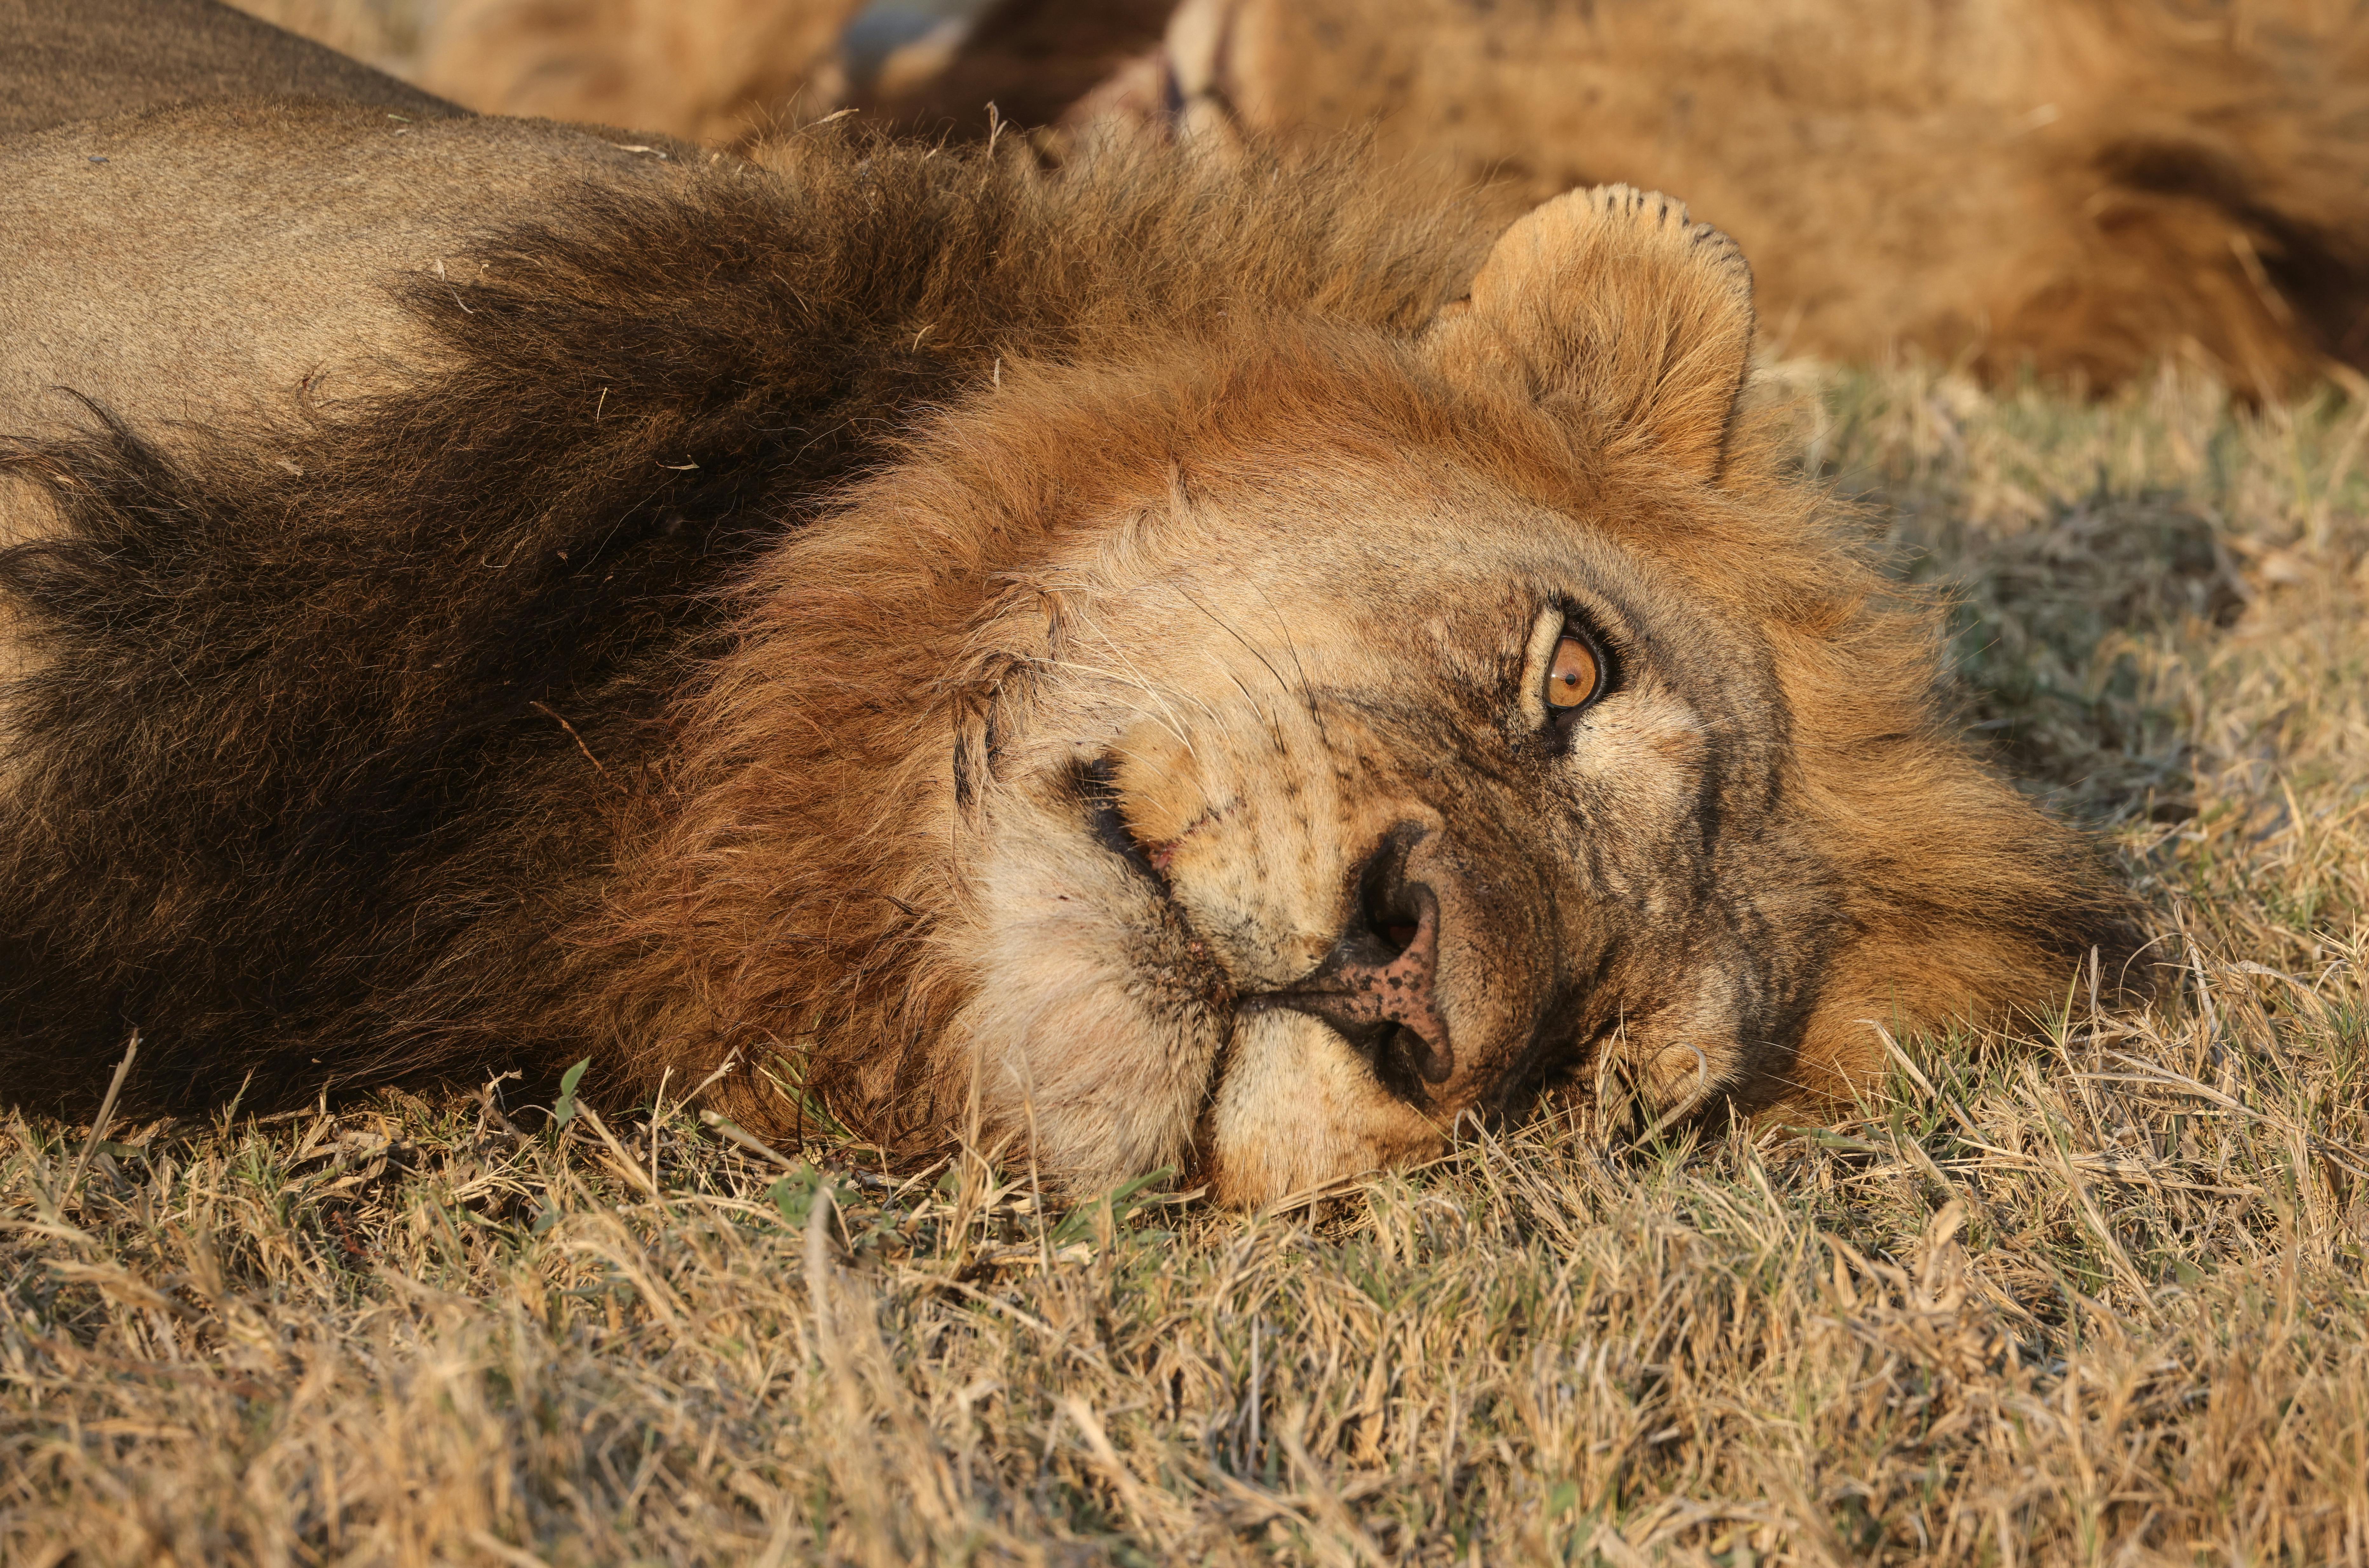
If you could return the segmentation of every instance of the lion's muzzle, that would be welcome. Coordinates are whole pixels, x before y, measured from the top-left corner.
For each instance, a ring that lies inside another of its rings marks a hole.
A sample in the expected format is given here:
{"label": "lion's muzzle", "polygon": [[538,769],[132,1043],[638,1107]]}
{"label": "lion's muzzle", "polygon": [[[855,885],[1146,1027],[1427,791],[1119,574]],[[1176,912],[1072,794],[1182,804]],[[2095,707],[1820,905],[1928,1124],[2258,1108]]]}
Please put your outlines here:
{"label": "lion's muzzle", "polygon": [[1446,1082],[1454,1071],[1455,1058],[1450,1031],[1436,993],[1441,921],[1439,900],[1430,886],[1406,878],[1407,853],[1425,830],[1411,827],[1392,830],[1358,876],[1360,894],[1347,929],[1320,966],[1288,987],[1244,997],[1240,1004],[1245,1012],[1279,1007],[1324,1020],[1371,1061],[1386,1083],[1414,1078],[1433,1086]]}

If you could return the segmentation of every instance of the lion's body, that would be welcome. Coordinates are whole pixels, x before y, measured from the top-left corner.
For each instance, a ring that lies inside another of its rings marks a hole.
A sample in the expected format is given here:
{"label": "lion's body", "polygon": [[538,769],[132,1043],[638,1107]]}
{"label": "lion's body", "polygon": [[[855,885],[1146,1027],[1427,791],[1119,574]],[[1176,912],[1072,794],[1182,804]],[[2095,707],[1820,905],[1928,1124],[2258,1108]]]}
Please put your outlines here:
{"label": "lion's body", "polygon": [[459,108],[320,45],[211,0],[0,0],[0,133],[3,138],[75,120],[196,100],[312,96],[369,105],[418,120],[457,114]]}
{"label": "lion's body", "polygon": [[1173,92],[1194,115],[1273,133],[1376,126],[1380,146],[1397,156],[1444,162],[1518,210],[1572,185],[1619,179],[1673,190],[1745,245],[1759,271],[1765,316],[1792,350],[1861,361],[1907,344],[2009,373],[2028,364],[2111,385],[2165,356],[2199,351],[2237,384],[2270,394],[2315,373],[2325,358],[2369,367],[2369,28],[2358,7],[2311,3],[2190,6],[2172,0],[1554,0],[1515,6],[1460,0],[1187,0],[1170,27]]}
{"label": "lion's body", "polygon": [[893,66],[876,80],[851,69],[841,44],[861,0],[601,0],[557,6],[547,0],[453,0],[440,8],[424,40],[418,78],[437,91],[480,110],[631,125],[716,145],[743,147],[853,102],[884,121],[928,136],[985,137],[991,124],[1049,126],[1115,71],[1155,46],[1173,0],[999,0],[893,52]]}
{"label": "lion's body", "polygon": [[976,138],[988,134],[991,122],[1026,128],[1055,125],[1079,102],[1158,44],[1173,0],[999,0],[986,6],[930,68],[908,74],[907,79],[885,81],[857,99],[866,109],[920,132]]}
{"label": "lion's body", "polygon": [[[2091,943],[2122,952],[2121,908],[2079,844],[1978,769],[1936,725],[1930,619],[1890,596],[1739,404],[1752,326],[1748,274],[1732,246],[1665,200],[1613,189],[1553,202],[1492,244],[1459,213],[1322,163],[1230,171],[1187,154],[1102,152],[1066,165],[808,136],[777,167],[629,151],[567,128],[300,107],[169,110],[17,142],[0,186],[0,328],[9,346],[0,660],[0,1087],[18,1104],[86,1106],[132,1028],[143,1038],[131,1104],[181,1108],[592,1059],[608,1093],[701,1081],[751,1126],[785,1129],[815,1104],[884,1142],[1034,1137],[1048,1180],[1088,1185],[1179,1162],[1245,1201],[1433,1148],[1462,1115],[1514,1114],[1556,1084],[1631,1082],[1656,1106],[1819,1104],[1881,1059],[1872,1018],[1911,1027],[2047,1004]],[[1575,719],[1542,706],[1543,660],[1585,644],[1610,671]]]}
{"label": "lion's body", "polygon": [[[86,412],[61,388],[92,399],[161,440],[174,422],[204,426],[292,411],[294,392],[326,412],[416,379],[436,353],[422,325],[383,285],[400,274],[452,276],[477,242],[553,189],[588,179],[618,189],[680,182],[681,164],[648,152],[629,152],[590,131],[492,118],[401,120],[378,108],[293,103],[195,109],[66,126],[0,143],[0,253],[1,429],[25,435],[78,421]],[[0,491],[0,538],[24,533],[26,496]]]}
{"label": "lion's body", "polygon": [[544,0],[453,0],[441,10],[425,45],[420,78],[437,91],[483,111],[623,125],[716,145],[740,145],[833,109],[845,91],[838,59],[840,36],[862,0],[588,0],[560,5]]}

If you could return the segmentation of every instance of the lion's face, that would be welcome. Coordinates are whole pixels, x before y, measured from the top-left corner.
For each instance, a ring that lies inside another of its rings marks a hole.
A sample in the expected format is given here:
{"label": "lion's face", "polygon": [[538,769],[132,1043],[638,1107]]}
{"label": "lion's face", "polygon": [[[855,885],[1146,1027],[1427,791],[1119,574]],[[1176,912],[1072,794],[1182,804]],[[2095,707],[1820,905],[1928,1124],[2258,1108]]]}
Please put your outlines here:
{"label": "lion's face", "polygon": [[1587,521],[1527,502],[1477,474],[1419,465],[1312,464],[1307,451],[1274,454],[1283,483],[1181,496],[1046,569],[1063,603],[1058,656],[1001,720],[1001,786],[980,788],[971,900],[949,939],[977,979],[953,1040],[976,1059],[992,1121],[1034,1135],[1045,1163],[1091,1184],[1163,1164],[1197,1165],[1228,1198],[1254,1201],[1436,1149],[1463,1113],[1506,1107],[1614,1038],[1654,1101],[1679,1104],[1731,1084],[1757,1047],[1791,1040],[1828,917],[1816,864],[1791,849],[1779,809],[1787,721],[1766,647],[1669,567],[1628,549]]}
{"label": "lion's face", "polygon": [[[1122,365],[1013,365],[768,566],[737,672],[694,715],[715,733],[693,786],[703,883],[740,896],[711,1031],[806,1039],[805,1082],[854,1125],[936,1141],[975,1115],[985,1141],[1030,1147],[1044,1178],[1085,1191],[1163,1165],[1184,1166],[1231,1202],[1262,1202],[1437,1149],[1465,1116],[1518,1113],[1544,1089],[1619,1084],[1664,1116],[1700,1103],[1830,1103],[1883,1059],[1881,1030],[2041,1003],[2112,917],[2073,841],[1975,767],[1932,724],[1929,622],[1894,604],[1764,445],[1735,435],[1751,337],[1748,279],[1734,248],[1667,200],[1613,187],[1558,198],[1502,235],[1463,300],[1410,337],[1275,319]],[[650,860],[676,886],[687,857],[670,845]]]}

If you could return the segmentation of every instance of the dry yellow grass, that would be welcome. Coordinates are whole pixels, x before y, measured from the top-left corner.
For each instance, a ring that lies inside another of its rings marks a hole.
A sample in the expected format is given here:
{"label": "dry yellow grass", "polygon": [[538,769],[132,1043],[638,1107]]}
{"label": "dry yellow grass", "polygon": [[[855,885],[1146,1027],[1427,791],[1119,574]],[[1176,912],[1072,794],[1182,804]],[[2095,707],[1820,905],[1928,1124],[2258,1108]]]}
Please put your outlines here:
{"label": "dry yellow grass", "polygon": [[1367,1181],[1320,1213],[1233,1216],[1135,1195],[1065,1216],[1038,1209],[1024,1164],[885,1176],[845,1150],[786,1173],[678,1107],[568,1121],[487,1094],[384,1099],[275,1121],[107,1130],[13,1122],[0,1145],[0,1558],[10,1562],[1050,1562],[2369,1563],[2369,485],[2361,401],[2230,415],[2213,390],[2171,378],[2104,405],[1979,391],[1946,373],[1792,367],[1806,449],[1929,579],[1959,584],[1969,709],[2023,774],[2114,830],[2159,914],[2169,988],[2153,1013],[2107,1017],[2077,992],[2056,1029],[2022,1040],[1901,1040],[1890,1085],[1833,1131],[1632,1142],[1614,1091],[1599,1117],[1477,1141],[1429,1170]]}

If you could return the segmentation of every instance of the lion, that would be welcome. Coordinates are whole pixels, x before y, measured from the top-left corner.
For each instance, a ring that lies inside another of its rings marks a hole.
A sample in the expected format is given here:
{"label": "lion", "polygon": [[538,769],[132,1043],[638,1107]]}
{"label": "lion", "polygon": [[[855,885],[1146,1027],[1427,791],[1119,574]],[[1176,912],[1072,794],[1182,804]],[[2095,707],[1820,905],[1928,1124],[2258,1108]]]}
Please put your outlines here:
{"label": "lion", "polygon": [[[418,74],[432,89],[478,110],[627,125],[738,151],[850,104],[886,124],[918,134],[984,137],[997,125],[1050,127],[1120,67],[1140,59],[1159,42],[1173,0],[994,0],[972,17],[949,18],[868,71],[848,27],[864,8],[859,0],[449,0],[425,32]],[[910,24],[926,18],[919,7],[890,7],[875,17]]]}
{"label": "lion", "polygon": [[947,40],[930,40],[889,63],[889,69],[853,96],[856,105],[887,123],[924,134],[980,138],[1003,123],[1026,128],[1052,127],[1070,117],[1080,102],[1129,71],[1146,74],[1155,68],[1144,63],[1160,44],[1174,0],[992,0]]}
{"label": "lion", "polygon": [[1974,6],[1862,0],[1624,0],[1484,6],[1467,0],[1184,0],[1171,19],[1157,72],[1093,105],[1216,136],[1316,134],[1368,126],[1385,152],[1441,162],[1516,211],[1573,185],[1616,179],[1678,190],[1755,256],[1768,310],[1791,350],[1858,361],[1911,347],[1998,377],[2032,370],[2102,390],[2132,379],[2167,355],[2192,355],[2249,395],[2276,397],[2337,366],[2369,369],[2369,13],[2300,0],[2197,5],[2180,0],[2007,0]]}
{"label": "lion", "polygon": [[71,121],[197,100],[235,97],[312,97],[371,105],[413,119],[446,118],[463,109],[334,51],[212,0],[6,0],[0,13],[0,138]]}
{"label": "lion", "polygon": [[2113,986],[2136,949],[2134,907],[2093,846],[1993,775],[1951,731],[1935,606],[1891,585],[1829,498],[1790,464],[1783,418],[1755,385],[1753,275],[1737,246],[1669,198],[1615,184],[1563,193],[1505,224],[1344,153],[1208,159],[1190,149],[1100,143],[1046,167],[1024,143],[944,149],[818,128],[753,162],[501,117],[418,119],[323,102],[196,105],[69,125],[0,144],[0,1085],[13,1105],[85,1115],[136,1032],[125,1110],[169,1114],[589,1064],[588,1094],[690,1093],[761,1138],[830,1127],[915,1159],[956,1145],[1025,1150],[1049,1186],[1080,1195],[1167,1167],[1226,1204],[1267,1204],[1444,1149],[1460,1129],[1613,1095],[1656,1119],[1829,1115],[1883,1071],[1885,1034],[2003,1022],[2059,1004],[2085,963]]}
{"label": "lion", "polygon": [[628,126],[717,146],[744,147],[772,132],[836,109],[848,92],[840,55],[840,38],[863,0],[447,0],[423,42],[420,79],[436,91],[477,110]]}
{"label": "lion", "polygon": [[963,36],[871,84],[847,82],[835,51],[853,0],[608,0],[587,9],[532,0],[464,0],[438,27],[425,80],[472,107],[618,121],[738,148],[847,102],[921,133],[985,137],[1002,126],[1119,122],[1219,140],[1368,132],[1386,155],[1441,166],[1485,192],[1506,219],[1568,188],[1612,180],[1678,191],[1758,258],[1765,311],[1785,349],[1859,361],[1912,349],[1997,379],[2032,372],[2102,392],[2183,357],[2259,400],[2369,366],[2369,22],[2355,6],[2165,0],[2008,0],[1978,7],[1850,0],[1603,0],[1505,6],[1454,0],[1007,0],[986,6]]}

